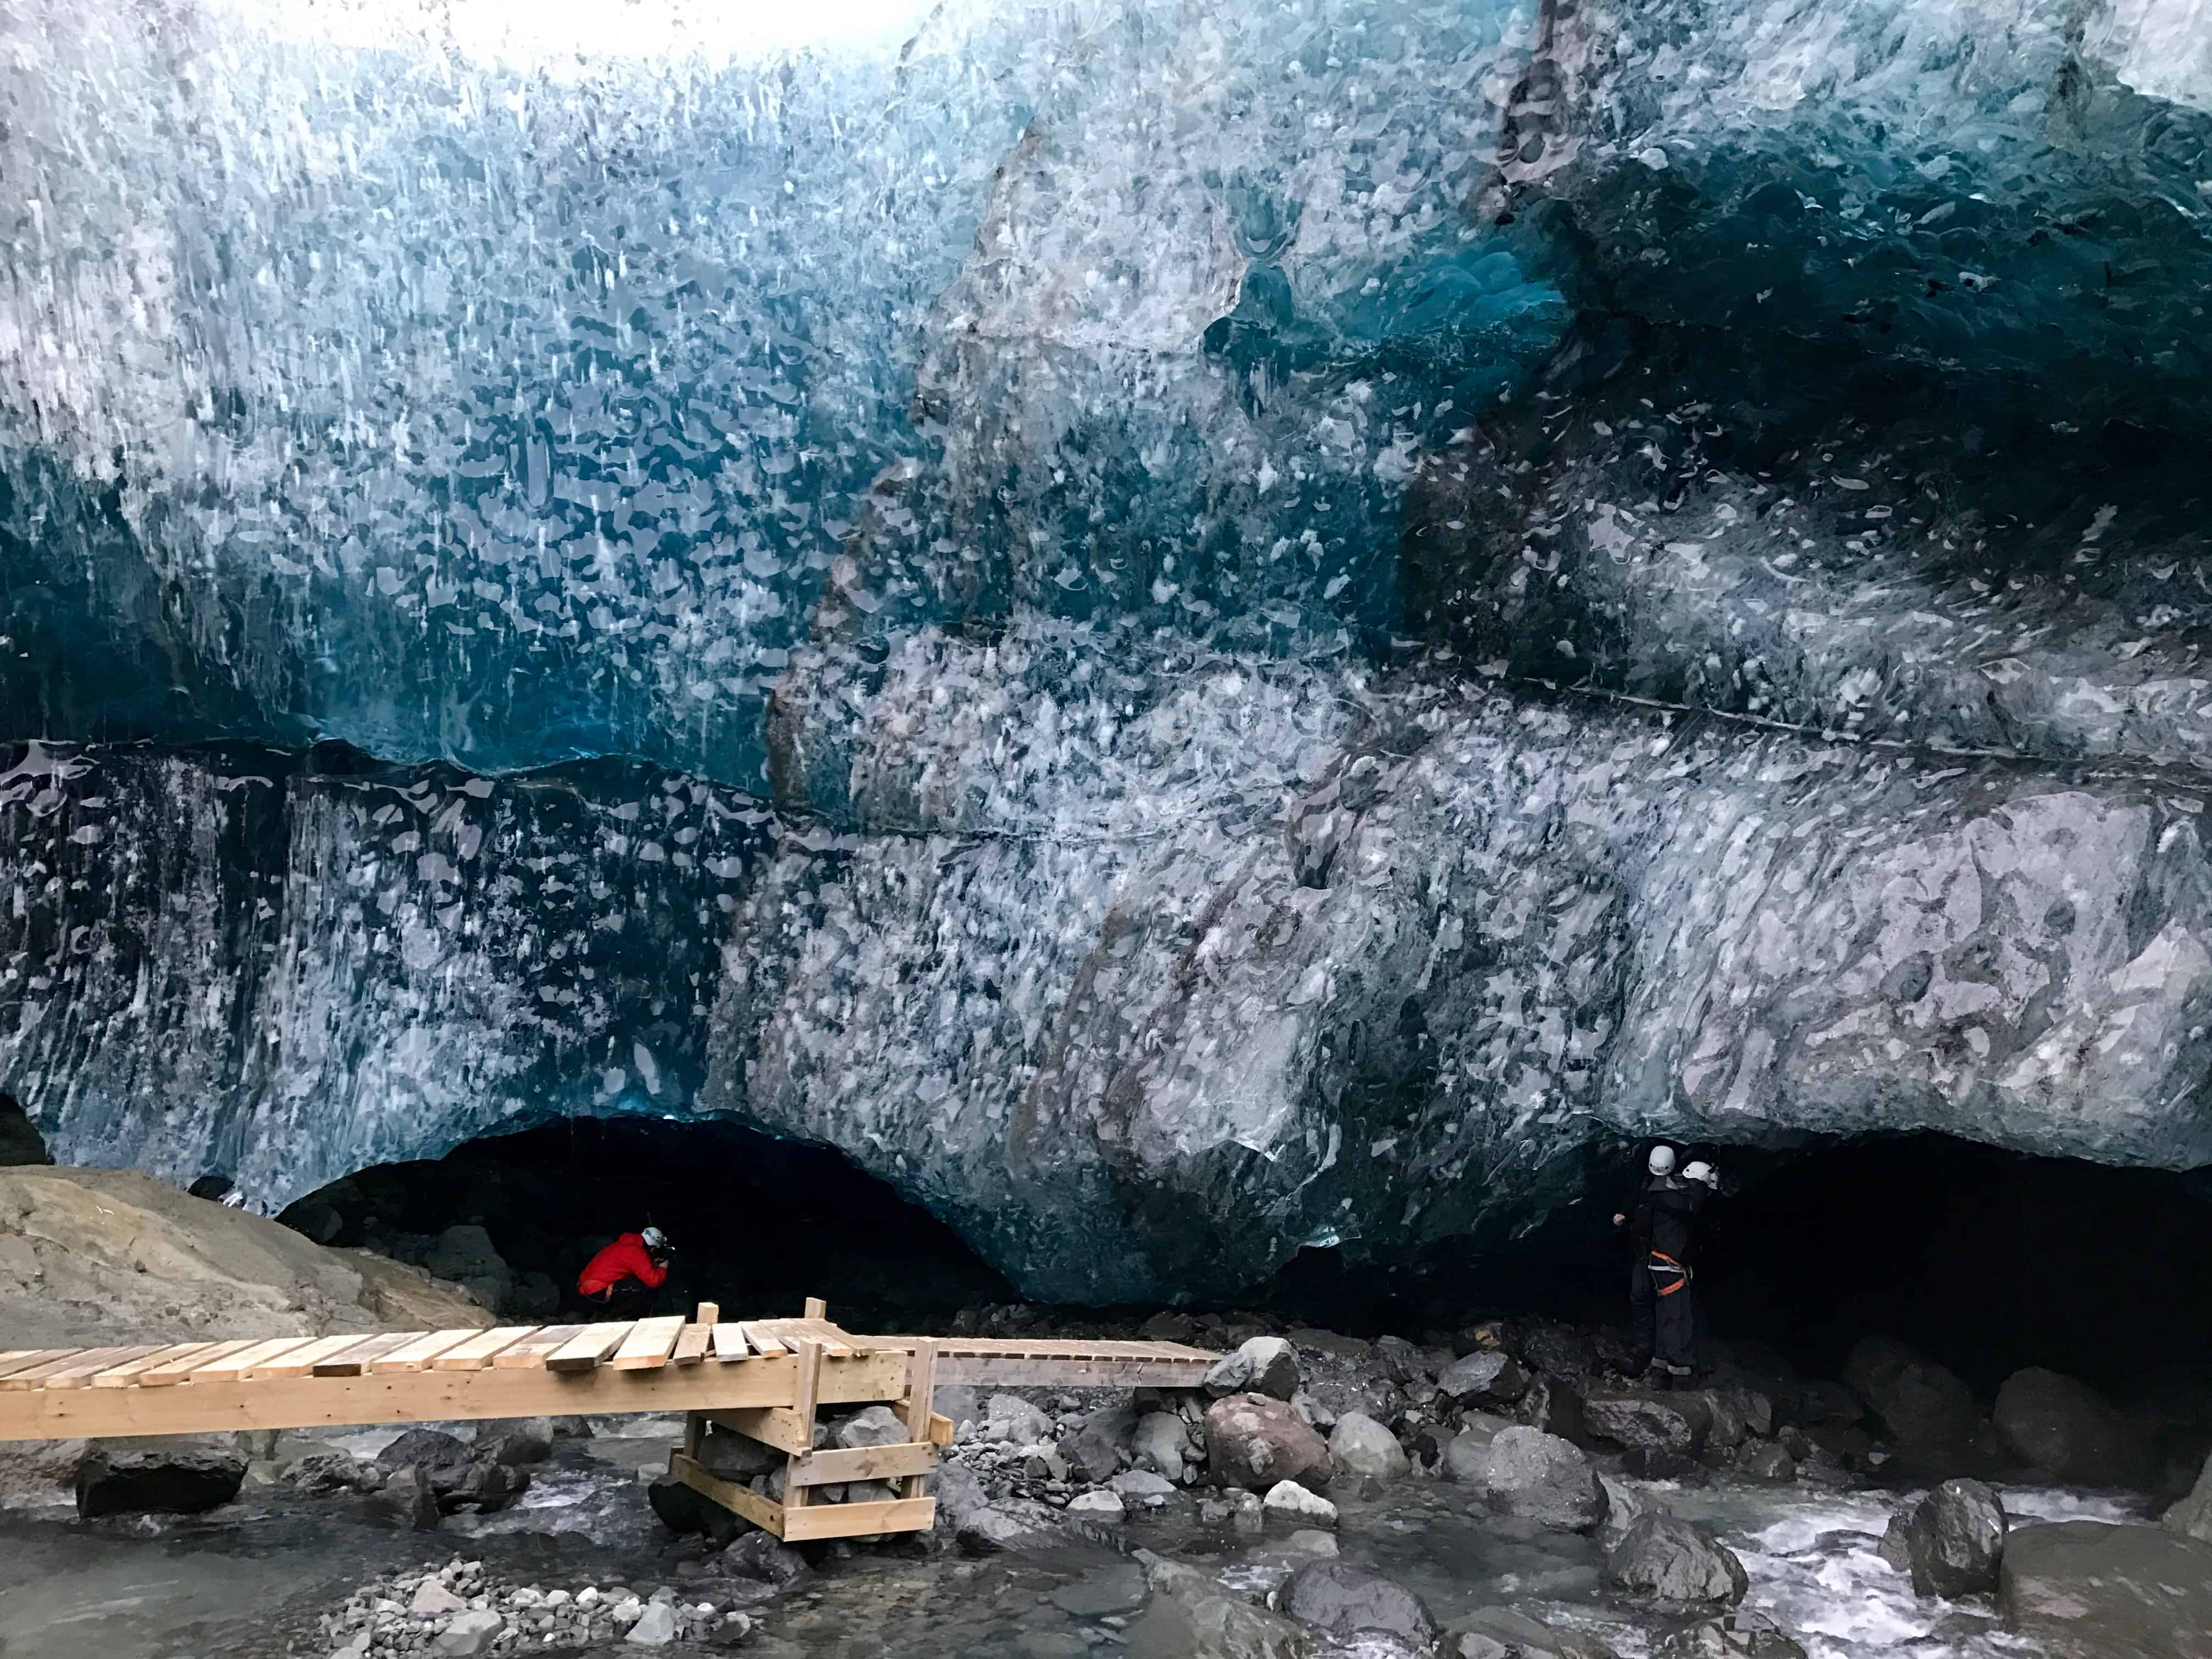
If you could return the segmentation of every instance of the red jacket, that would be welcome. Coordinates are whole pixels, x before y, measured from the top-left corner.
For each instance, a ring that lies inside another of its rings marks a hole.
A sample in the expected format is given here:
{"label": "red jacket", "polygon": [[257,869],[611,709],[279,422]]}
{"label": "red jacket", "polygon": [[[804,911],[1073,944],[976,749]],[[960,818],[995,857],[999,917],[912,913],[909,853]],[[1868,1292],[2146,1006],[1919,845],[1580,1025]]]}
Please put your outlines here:
{"label": "red jacket", "polygon": [[577,1285],[579,1295],[595,1297],[626,1279],[635,1278],[647,1288],[657,1289],[665,1284],[668,1276],[666,1269],[655,1264],[647,1253],[641,1233],[623,1233],[594,1255],[580,1274]]}

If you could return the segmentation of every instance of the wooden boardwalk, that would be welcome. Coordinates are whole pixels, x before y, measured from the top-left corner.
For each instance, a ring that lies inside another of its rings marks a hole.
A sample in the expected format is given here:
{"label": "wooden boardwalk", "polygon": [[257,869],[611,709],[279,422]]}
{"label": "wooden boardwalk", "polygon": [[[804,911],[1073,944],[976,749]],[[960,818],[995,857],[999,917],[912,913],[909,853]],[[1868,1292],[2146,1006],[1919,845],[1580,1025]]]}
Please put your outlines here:
{"label": "wooden boardwalk", "polygon": [[[934,1512],[922,1485],[952,1426],[930,1410],[936,1385],[1195,1388],[1219,1355],[1171,1344],[859,1336],[831,1324],[818,1301],[800,1319],[725,1322],[712,1304],[696,1315],[598,1324],[406,1332],[60,1350],[0,1350],[0,1441],[381,1425],[591,1413],[683,1413],[690,1419],[685,1447],[672,1458],[672,1471],[714,1501],[790,1540],[927,1528]],[[714,1477],[696,1459],[709,1421],[786,1451],[785,1497],[781,1504]],[[845,1452],[813,1447],[818,1407],[892,1401],[908,1424],[909,1443]],[[899,1499],[863,1504],[811,1504],[813,1487],[879,1480],[896,1482]]]}

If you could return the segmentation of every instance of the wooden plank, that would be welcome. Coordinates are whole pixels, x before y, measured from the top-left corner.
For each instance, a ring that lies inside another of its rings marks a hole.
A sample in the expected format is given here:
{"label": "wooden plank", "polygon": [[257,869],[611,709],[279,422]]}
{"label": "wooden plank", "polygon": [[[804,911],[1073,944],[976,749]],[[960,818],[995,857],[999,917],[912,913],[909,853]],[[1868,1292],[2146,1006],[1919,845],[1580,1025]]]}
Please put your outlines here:
{"label": "wooden plank", "polygon": [[39,1358],[46,1351],[36,1350],[12,1350],[0,1352],[0,1376],[3,1376],[15,1369],[26,1368]]}
{"label": "wooden plank", "polygon": [[787,1468],[787,1482],[808,1486],[856,1481],[920,1479],[936,1468],[939,1461],[935,1446],[924,1443],[818,1450],[794,1459]]}
{"label": "wooden plank", "polygon": [[542,1369],[546,1360],[587,1328],[582,1325],[568,1324],[542,1328],[534,1334],[500,1352],[493,1361],[494,1369]]}
{"label": "wooden plank", "polygon": [[478,1328],[468,1328],[433,1332],[368,1362],[369,1372],[374,1375],[427,1370],[434,1358],[479,1334]]}
{"label": "wooden plank", "polygon": [[[797,1390],[797,1362],[788,1357],[725,1366],[665,1367],[656,1370],[554,1373],[538,1369],[455,1370],[243,1381],[195,1381],[177,1388],[0,1391],[0,1441],[113,1437],[644,1412],[723,1412],[788,1406]],[[823,1362],[818,1391],[823,1406],[896,1400],[905,1384],[905,1357],[892,1352],[865,1359]]]}
{"label": "wooden plank", "polygon": [[[70,1389],[87,1386],[96,1374],[108,1369],[116,1360],[90,1361],[48,1374],[42,1386],[47,1389]],[[141,1345],[124,1351],[118,1358],[143,1358],[161,1352],[158,1346]]]}
{"label": "wooden plank", "polygon": [[744,1335],[750,1347],[763,1355],[782,1355],[791,1352],[789,1346],[774,1334],[763,1322],[744,1322]]}
{"label": "wooden plank", "polygon": [[783,1537],[789,1542],[825,1538],[871,1536],[888,1533],[929,1530],[934,1522],[935,1499],[921,1498],[785,1508]]}
{"label": "wooden plank", "polygon": [[257,1366],[243,1375],[247,1378],[305,1376],[313,1374],[317,1362],[341,1352],[364,1340],[364,1333],[321,1338],[288,1352],[278,1358]]}
{"label": "wooden plank", "polygon": [[478,1370],[490,1365],[499,1353],[531,1336],[538,1328],[535,1327],[501,1327],[482,1332],[469,1340],[437,1356],[431,1364],[434,1370]]}
{"label": "wooden plank", "polygon": [[362,1340],[356,1345],[324,1358],[315,1364],[313,1374],[319,1378],[363,1376],[374,1360],[409,1345],[428,1334],[420,1331],[381,1334]]}
{"label": "wooden plank", "polygon": [[713,1327],[712,1356],[716,1359],[724,1362],[741,1360],[750,1357],[754,1351],[742,1323],[724,1321]]}
{"label": "wooden plank", "polygon": [[672,1362],[679,1365],[700,1364],[705,1358],[713,1338],[714,1328],[707,1322],[696,1322],[684,1325],[672,1356]]}
{"label": "wooden plank", "polygon": [[90,1378],[90,1386],[96,1388],[119,1388],[137,1386],[143,1374],[149,1370],[189,1358],[213,1358],[210,1351],[223,1346],[203,1341],[167,1346],[135,1359],[106,1369]]}
{"label": "wooden plank", "polygon": [[194,1387],[204,1382],[228,1382],[240,1380],[255,1366],[273,1360],[293,1349],[307,1346],[316,1340],[300,1336],[266,1340],[194,1366],[185,1380]]}
{"label": "wooden plank", "polygon": [[950,1446],[957,1427],[951,1419],[943,1415],[932,1413],[927,1435],[929,1443],[939,1447]]}
{"label": "wooden plank", "polygon": [[[798,1365],[793,1410],[808,1450],[811,1449],[817,1409],[819,1376],[824,1356],[821,1343],[804,1337],[796,1345]],[[786,1485],[783,1498],[787,1534],[793,1516],[808,1506],[811,1496],[806,1487],[793,1478],[802,1459],[799,1453],[787,1457]]]}
{"label": "wooden plank", "polygon": [[258,1345],[253,1340],[235,1340],[200,1346],[197,1350],[169,1360],[155,1359],[137,1375],[137,1382],[140,1388],[164,1388],[186,1382],[196,1367]]}
{"label": "wooden plank", "polygon": [[782,1536],[784,1516],[783,1507],[745,1487],[711,1474],[691,1456],[680,1452],[671,1455],[670,1472],[697,1492],[776,1536]]}
{"label": "wooden plank", "polygon": [[0,1391],[26,1391],[43,1389],[47,1378],[75,1365],[94,1361],[108,1364],[133,1356],[134,1351],[118,1347],[52,1350],[40,1363],[17,1370],[0,1381]]}
{"label": "wooden plank", "polygon": [[49,1365],[67,1355],[84,1351],[80,1349],[12,1350],[6,1364],[0,1366],[0,1379]]}
{"label": "wooden plank", "polygon": [[720,1309],[718,1303],[702,1301],[698,1305],[691,1323],[711,1328],[721,1322]]}
{"label": "wooden plank", "polygon": [[930,1455],[930,1462],[920,1469],[909,1471],[900,1490],[902,1497],[916,1500],[927,1495],[927,1486],[922,1477],[934,1463],[934,1449],[930,1441],[934,1416],[932,1407],[937,1346],[927,1340],[917,1342],[909,1361],[907,1398],[903,1415],[911,1438]]}
{"label": "wooden plank", "polygon": [[707,1414],[717,1425],[735,1431],[794,1456],[811,1451],[811,1431],[802,1424],[797,1413],[786,1407],[758,1408],[734,1408],[709,1411]]}
{"label": "wooden plank", "polygon": [[616,1370],[654,1370],[666,1364],[682,1334],[685,1322],[681,1316],[660,1316],[636,1322],[607,1363]]}
{"label": "wooden plank", "polygon": [[816,1321],[827,1320],[826,1301],[821,1298],[810,1297],[805,1299],[803,1318]]}
{"label": "wooden plank", "polygon": [[590,1324],[544,1361],[548,1370],[562,1372],[593,1370],[621,1345],[632,1328],[629,1322]]}

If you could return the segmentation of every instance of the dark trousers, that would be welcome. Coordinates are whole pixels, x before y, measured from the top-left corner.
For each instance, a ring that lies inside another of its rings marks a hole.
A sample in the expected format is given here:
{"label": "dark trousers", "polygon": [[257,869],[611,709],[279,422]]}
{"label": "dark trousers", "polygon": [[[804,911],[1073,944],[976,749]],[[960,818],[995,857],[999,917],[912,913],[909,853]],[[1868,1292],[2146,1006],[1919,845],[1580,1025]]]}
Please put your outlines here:
{"label": "dark trousers", "polygon": [[660,1292],[650,1289],[634,1279],[624,1279],[598,1296],[579,1296],[576,1302],[584,1318],[590,1322],[633,1322],[656,1315],[662,1299]]}
{"label": "dark trousers", "polygon": [[1631,1298],[1651,1361],[1678,1377],[1688,1377],[1696,1370],[1697,1338],[1696,1291],[1693,1284],[1673,1273],[1653,1273],[1644,1260],[1638,1260],[1632,1268]]}

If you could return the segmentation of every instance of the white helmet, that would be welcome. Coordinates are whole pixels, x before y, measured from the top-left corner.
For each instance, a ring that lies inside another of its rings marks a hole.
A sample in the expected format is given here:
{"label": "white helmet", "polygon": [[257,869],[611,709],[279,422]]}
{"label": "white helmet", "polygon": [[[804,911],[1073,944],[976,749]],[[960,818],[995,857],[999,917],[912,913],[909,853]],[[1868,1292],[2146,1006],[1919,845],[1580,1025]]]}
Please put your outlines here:
{"label": "white helmet", "polygon": [[648,1249],[660,1249],[667,1248],[668,1241],[664,1232],[656,1226],[649,1226],[644,1229],[641,1236],[642,1242]]}
{"label": "white helmet", "polygon": [[1711,1164],[1700,1160],[1692,1162],[1683,1169],[1682,1175],[1686,1180],[1702,1182],[1712,1188],[1717,1187],[1717,1172]]}
{"label": "white helmet", "polygon": [[1661,1143],[1653,1148],[1648,1157],[1647,1166],[1650,1174],[1656,1176],[1663,1176],[1671,1174],[1675,1168],[1676,1154],[1671,1146]]}

